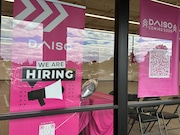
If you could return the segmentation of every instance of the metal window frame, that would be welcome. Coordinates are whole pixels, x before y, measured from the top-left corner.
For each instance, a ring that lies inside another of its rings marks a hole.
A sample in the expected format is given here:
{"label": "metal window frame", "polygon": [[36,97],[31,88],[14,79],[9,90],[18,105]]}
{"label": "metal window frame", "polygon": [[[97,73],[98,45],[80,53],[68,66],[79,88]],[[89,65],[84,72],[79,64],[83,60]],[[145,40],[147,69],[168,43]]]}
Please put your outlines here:
{"label": "metal window frame", "polygon": [[129,19],[129,0],[115,0],[115,39],[114,66],[114,104],[118,106],[118,109],[114,110],[114,135],[126,135],[128,130],[127,117],[127,109],[128,103],[127,105],[128,81],[127,75],[128,71],[128,32],[129,27],[128,23]]}

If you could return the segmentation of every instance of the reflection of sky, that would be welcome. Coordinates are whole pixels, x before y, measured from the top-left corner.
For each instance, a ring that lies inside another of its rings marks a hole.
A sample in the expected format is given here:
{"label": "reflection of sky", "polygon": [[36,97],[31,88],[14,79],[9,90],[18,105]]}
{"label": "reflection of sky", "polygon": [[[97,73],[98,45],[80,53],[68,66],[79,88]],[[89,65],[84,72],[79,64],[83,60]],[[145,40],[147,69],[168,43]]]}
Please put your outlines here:
{"label": "reflection of sky", "polygon": [[87,29],[85,31],[85,39],[83,51],[83,61],[86,62],[91,62],[95,60],[98,62],[102,62],[109,59],[114,56],[114,33],[107,32],[103,31],[99,31]]}
{"label": "reflection of sky", "polygon": [[11,50],[12,44],[12,18],[8,17],[1,17],[1,40],[0,51],[0,55],[3,59],[7,61],[11,60],[11,54],[12,48]]}
{"label": "reflection of sky", "polygon": [[85,32],[85,38],[90,39],[94,39],[95,40],[96,38],[97,42],[99,40],[104,40],[109,41],[107,40],[112,41],[114,40],[114,33],[110,32],[102,31],[98,31],[90,29],[86,29]]}
{"label": "reflection of sky", "polygon": [[1,48],[0,53],[1,57],[5,60],[11,60],[11,58],[14,62],[21,63],[28,61],[31,63],[35,60],[41,60],[42,58],[42,48],[30,48],[28,47],[29,39],[32,39],[36,41],[38,45],[42,43],[43,33],[43,29],[42,25],[40,25],[34,29],[32,30],[25,30],[24,27],[30,22],[25,21],[21,21],[21,24],[13,28],[13,19],[9,17],[2,17],[1,26],[2,30],[1,33]]}
{"label": "reflection of sky", "polygon": [[12,44],[12,43],[7,44],[1,43],[0,50],[1,50],[0,53],[1,57],[6,61],[10,61],[12,57],[11,54],[12,48],[11,50]]}
{"label": "reflection of sky", "polygon": [[13,26],[13,19],[9,17],[3,17],[5,16],[1,17],[1,28],[3,29],[12,30]]}
{"label": "reflection of sky", "polygon": [[140,37],[136,37],[135,40],[135,44],[134,46],[136,59],[139,63],[140,62],[144,61],[145,57],[148,53],[148,52],[153,50],[155,48],[160,45],[166,46],[167,48],[167,55],[171,56],[172,54],[172,41],[170,40],[160,39],[154,38]]}
{"label": "reflection of sky", "polygon": [[[27,30],[23,28],[30,22],[24,21],[23,22],[15,27],[14,26],[13,33],[13,37],[12,54],[12,58],[13,62],[20,63],[26,62],[27,61],[31,64],[36,61],[40,61],[42,60],[43,52],[42,47],[43,46],[39,47],[42,43],[43,37],[43,27],[42,25],[38,25],[35,29],[31,30]],[[29,40],[33,40],[36,42],[34,43],[33,41],[33,46],[35,46],[34,48],[30,48],[29,46],[30,44]]]}
{"label": "reflection of sky", "polygon": [[72,61],[77,63],[80,64],[82,63],[82,54],[83,50],[84,36],[84,30],[81,29],[69,28],[67,30],[67,42],[68,46],[67,48],[66,57],[67,61]]}
{"label": "reflection of sky", "polygon": [[[0,52],[1,58],[2,56],[4,60],[11,60],[12,56],[11,55],[12,51],[11,47],[12,47],[12,34],[13,34],[13,37],[16,44],[13,44],[13,48],[15,48],[15,45],[19,48],[14,50],[13,53],[17,52],[17,54],[23,53],[18,57],[21,57],[20,61],[25,61],[28,55],[32,57],[28,58],[31,62],[34,59],[41,59],[40,56],[42,56],[40,50],[31,48],[31,49],[26,48],[28,40],[30,39],[34,39],[35,40],[39,43],[41,43],[42,39],[42,31],[40,27],[33,30],[23,30],[24,26],[22,25],[16,28],[16,32],[12,33],[12,29],[13,25],[13,19],[9,17],[2,17],[1,28],[2,26],[1,35],[1,48]],[[68,33],[68,38],[70,38],[74,45],[75,44],[80,45],[84,44],[83,49],[83,61],[86,62],[90,62],[94,60],[98,62],[102,62],[109,59],[114,56],[114,32],[100,31],[89,29],[85,29],[85,32],[83,32],[84,36],[84,41],[80,38],[78,38],[82,36],[82,32],[79,32],[75,30],[71,32]],[[129,37],[129,52],[131,52],[132,51],[133,37],[131,34]],[[24,21],[24,23],[29,23],[25,21]]]}

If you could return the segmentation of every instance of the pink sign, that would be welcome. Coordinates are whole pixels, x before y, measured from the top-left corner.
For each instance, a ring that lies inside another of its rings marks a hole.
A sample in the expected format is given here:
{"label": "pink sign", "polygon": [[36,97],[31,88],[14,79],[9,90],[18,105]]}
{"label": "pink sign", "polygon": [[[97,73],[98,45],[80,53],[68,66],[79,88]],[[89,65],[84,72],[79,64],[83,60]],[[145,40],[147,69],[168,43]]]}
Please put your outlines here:
{"label": "pink sign", "polygon": [[139,41],[139,56],[136,57],[139,59],[139,71],[138,94],[139,97],[145,97],[162,96],[179,95],[178,82],[178,59],[179,53],[178,55],[179,47],[179,9],[147,0],[141,0],[140,13],[140,35],[142,36]]}
{"label": "pink sign", "polygon": [[[84,7],[79,6],[57,1],[38,1],[31,0],[27,1],[17,0],[14,3],[14,21],[12,55],[12,69],[10,103],[10,112],[18,112],[38,110],[42,110],[71,107],[80,105],[81,84],[82,76],[82,58],[83,38],[83,34],[85,15]],[[10,135],[15,135],[19,134],[24,135],[30,135],[34,134],[45,135],[53,135],[57,134],[66,135],[73,135],[78,134],[79,116],[76,112],[72,114],[61,115],[15,120],[10,120]],[[72,130],[68,130],[70,126]]]}

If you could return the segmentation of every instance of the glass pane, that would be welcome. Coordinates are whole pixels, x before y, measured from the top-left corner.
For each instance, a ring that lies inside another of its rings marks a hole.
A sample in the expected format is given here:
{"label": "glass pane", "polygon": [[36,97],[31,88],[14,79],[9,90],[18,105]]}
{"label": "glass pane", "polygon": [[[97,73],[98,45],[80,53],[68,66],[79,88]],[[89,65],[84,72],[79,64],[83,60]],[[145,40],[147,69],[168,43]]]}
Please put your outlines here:
{"label": "glass pane", "polygon": [[[91,93],[85,93],[87,98],[92,95],[92,92],[96,91],[97,95],[102,94],[102,96],[98,96],[97,99],[102,98],[104,94],[110,98],[110,100],[103,103],[113,103],[113,97],[109,93],[113,91],[113,81],[114,73],[113,69],[114,59],[114,33],[106,31],[99,31],[91,29],[87,29],[83,30],[84,7],[65,3],[53,2],[39,2],[39,4],[42,8],[49,7],[49,11],[56,12],[55,9],[51,9],[53,6],[60,10],[64,10],[64,19],[67,18],[68,14],[73,14],[73,11],[82,14],[79,18],[83,22],[73,23],[68,21],[69,25],[65,25],[55,19],[48,22],[48,15],[43,15],[42,11],[36,8],[37,5],[33,2],[27,2],[17,1],[13,3],[3,1],[2,3],[4,8],[8,6],[12,8],[13,10],[8,11],[8,15],[3,12],[2,20],[1,51],[2,73],[0,77],[2,81],[8,83],[6,90],[11,92],[6,93],[2,93],[2,97],[10,97],[6,98],[9,104],[11,112],[16,112],[37,110],[41,110],[65,107],[79,106],[80,102],[83,102],[84,98],[81,99],[81,94],[87,89],[87,85],[90,81],[90,87],[94,90],[88,89]],[[25,12],[29,7],[33,7],[30,12]],[[58,88],[61,92],[54,90],[54,88]],[[37,14],[32,14],[37,10]],[[56,27],[52,25],[56,22]],[[59,30],[61,30],[61,34],[59,35]],[[70,15],[70,19],[74,19]],[[104,102],[96,102],[99,104]],[[68,98],[64,100],[61,98]]]}
{"label": "glass pane", "polygon": [[[128,70],[128,101],[132,101],[139,100],[142,104],[146,105],[145,101],[152,100],[163,100],[167,101],[167,99],[179,99],[179,89],[178,80],[179,76],[177,72],[178,72],[179,54],[178,56],[179,49],[175,48],[179,46],[179,5],[177,2],[168,0],[164,1],[147,0],[134,1],[136,0],[130,0],[130,13],[129,20],[134,22],[129,22],[129,33],[132,34],[129,38],[129,45],[128,43],[129,50],[128,57],[129,55]],[[136,113],[135,108],[128,108],[128,119],[129,121],[128,126],[129,134],[138,134],[145,131],[143,130],[147,128],[141,129],[137,125],[142,123],[139,119],[137,123],[133,121],[138,118],[133,114]],[[161,104],[158,108],[158,115],[162,110],[164,118],[172,112],[170,111],[176,112],[179,105],[173,105],[173,100],[171,105],[166,105]],[[177,121],[170,121],[173,123],[170,123],[167,118],[168,124],[168,131],[162,129],[162,133],[167,132],[170,134],[178,134],[179,131],[175,127]],[[141,112],[143,116],[143,118],[139,115],[143,121],[144,118],[147,120],[143,115],[152,114],[154,107],[147,106],[145,109],[141,108]],[[148,132],[151,134],[154,132],[158,132],[158,126],[152,126]],[[169,130],[172,128],[177,130]],[[151,111],[150,114],[146,112]],[[162,119],[160,117],[160,124]],[[165,124],[167,124],[165,119]]]}
{"label": "glass pane", "polygon": [[[81,6],[73,5],[71,1],[64,1],[71,4],[61,3],[57,1],[21,1],[9,2],[2,0],[3,13],[2,11],[0,58],[0,109],[0,113],[18,112],[30,112],[36,110],[46,110],[60,108],[67,108],[81,106],[113,103],[114,67],[114,21],[96,19],[87,15],[83,6],[87,6],[86,11],[91,10],[93,6],[98,4],[102,8],[106,7],[111,11],[108,16],[114,17],[114,4],[104,1],[92,1],[90,5],[82,1],[76,2]],[[93,121],[101,121],[107,124],[110,130],[100,134],[109,133],[110,135],[113,131],[113,109],[107,110],[85,112],[61,115],[22,119],[19,119],[1,122],[4,128],[0,130],[0,134],[7,135],[14,135],[16,133],[23,135],[32,135],[32,132],[40,135],[59,134],[73,135],[81,133],[88,134],[88,129],[94,129]],[[111,26],[98,31],[98,25],[103,23],[102,22]],[[98,123],[97,130],[92,130],[89,132],[97,132],[98,128],[106,125]]]}

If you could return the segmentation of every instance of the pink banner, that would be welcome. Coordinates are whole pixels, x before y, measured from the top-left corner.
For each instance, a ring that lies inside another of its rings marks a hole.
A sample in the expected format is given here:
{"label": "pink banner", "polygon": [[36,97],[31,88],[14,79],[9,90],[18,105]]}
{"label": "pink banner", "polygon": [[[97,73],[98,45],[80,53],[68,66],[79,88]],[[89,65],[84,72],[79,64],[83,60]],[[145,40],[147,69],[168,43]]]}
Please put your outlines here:
{"label": "pink banner", "polygon": [[140,34],[139,45],[139,53],[137,57],[139,64],[139,73],[138,92],[138,96],[141,97],[162,96],[179,95],[178,82],[178,73],[179,39],[179,9],[147,0],[141,0],[140,11]]}
{"label": "pink banner", "polygon": [[[20,0],[16,0],[14,3],[14,21],[12,55],[11,92],[10,97],[10,112],[18,112],[38,110],[42,110],[71,107],[80,105],[81,84],[82,78],[82,54],[83,42],[85,18],[85,8],[83,7],[66,3],[57,1],[31,0],[26,1]],[[76,112],[72,114],[60,115],[26,119],[20,120],[10,120],[10,135],[33,135],[31,134],[40,135],[53,135],[57,134],[66,135],[74,135],[79,133],[79,116]],[[72,130],[68,130],[70,126]]]}

